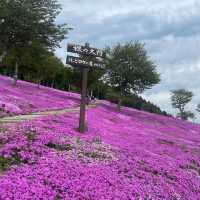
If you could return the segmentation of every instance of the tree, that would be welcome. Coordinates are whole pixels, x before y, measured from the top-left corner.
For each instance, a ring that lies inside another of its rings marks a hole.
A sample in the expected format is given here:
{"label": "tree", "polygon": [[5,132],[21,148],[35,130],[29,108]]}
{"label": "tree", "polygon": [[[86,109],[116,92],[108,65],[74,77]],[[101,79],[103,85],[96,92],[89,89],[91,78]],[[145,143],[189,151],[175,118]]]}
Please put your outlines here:
{"label": "tree", "polygon": [[182,120],[194,119],[195,118],[195,114],[189,111],[183,111],[182,113],[178,113],[177,116],[179,118],[184,119]]}
{"label": "tree", "polygon": [[[40,85],[41,81],[45,81],[48,79],[52,84],[53,86],[54,79],[56,74],[60,68],[64,68],[64,66],[61,60],[60,60],[55,56],[53,52],[49,51],[41,45],[34,42],[30,46],[26,47],[21,55],[20,70],[18,74],[21,80],[22,79],[28,80],[33,82],[38,83],[38,87]],[[13,66],[15,62],[15,55],[13,55],[11,53],[4,57],[4,63],[6,64],[7,72],[12,72],[13,70]]]}
{"label": "tree", "polygon": [[45,55],[44,55],[42,64],[39,66],[37,66],[37,70],[38,76],[37,74],[38,86],[39,86],[42,80],[47,80],[51,81],[51,87],[54,87],[56,75],[60,70],[64,68],[64,66],[61,60],[56,57],[53,53],[49,53]]}
{"label": "tree", "polygon": [[177,117],[182,118],[180,119],[187,120],[189,118],[193,118],[193,116],[194,114],[188,111],[185,111],[185,106],[191,101],[193,97],[193,93],[190,91],[188,91],[184,89],[178,89],[180,90],[176,90],[172,91],[171,99],[172,105],[173,108],[177,108],[179,110],[179,114],[178,112]]}
{"label": "tree", "polygon": [[12,53],[15,59],[15,70],[14,83],[15,85],[17,80],[18,74],[18,67],[22,61],[22,55],[26,48],[32,45],[33,42],[39,44],[45,48],[49,50],[53,50],[54,48],[59,46],[59,42],[64,39],[69,29],[65,24],[58,25],[54,22],[61,9],[60,4],[55,0],[48,0],[44,1],[38,0],[1,0],[0,3],[0,49],[4,55]]}
{"label": "tree", "polygon": [[200,103],[199,105],[198,103],[196,111],[197,110],[199,113],[200,111]]}
{"label": "tree", "polygon": [[119,96],[118,103],[118,108],[120,112],[122,97],[132,93],[142,93],[143,91],[152,87],[160,81],[160,77],[156,70],[156,66],[149,57],[146,50],[145,51],[144,45],[138,42],[132,43],[134,42],[130,42],[123,45],[119,44],[112,48],[106,48],[107,56],[105,61],[107,66],[108,71],[107,78],[108,83],[118,91]]}

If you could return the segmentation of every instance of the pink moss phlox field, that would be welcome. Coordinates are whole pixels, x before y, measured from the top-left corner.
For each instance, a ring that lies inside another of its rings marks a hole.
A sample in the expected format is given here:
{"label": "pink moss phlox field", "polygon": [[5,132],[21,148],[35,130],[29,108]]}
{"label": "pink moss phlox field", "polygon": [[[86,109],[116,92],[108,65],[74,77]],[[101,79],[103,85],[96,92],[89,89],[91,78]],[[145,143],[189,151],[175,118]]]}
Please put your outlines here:
{"label": "pink moss phlox field", "polygon": [[77,132],[78,121],[79,113],[56,116],[50,116],[8,127],[7,129],[4,127],[0,136],[0,155],[6,158],[11,158],[17,154],[20,158],[20,162],[12,165],[0,173],[0,199],[17,200],[36,200],[40,199],[49,200],[162,200],[200,200],[200,126],[179,120],[139,111],[127,108],[123,108],[121,113],[116,112],[116,106],[107,102],[103,102],[98,108],[90,109],[87,114],[89,131],[83,135]]}
{"label": "pink moss phlox field", "polygon": [[40,88],[35,84],[23,81],[18,81],[16,86],[12,86],[12,79],[4,76],[0,75],[0,117],[2,117],[10,115],[25,114],[33,112],[43,111],[48,110],[68,108],[77,106],[79,103],[80,95],[72,93],[61,91],[51,88],[40,86]]}

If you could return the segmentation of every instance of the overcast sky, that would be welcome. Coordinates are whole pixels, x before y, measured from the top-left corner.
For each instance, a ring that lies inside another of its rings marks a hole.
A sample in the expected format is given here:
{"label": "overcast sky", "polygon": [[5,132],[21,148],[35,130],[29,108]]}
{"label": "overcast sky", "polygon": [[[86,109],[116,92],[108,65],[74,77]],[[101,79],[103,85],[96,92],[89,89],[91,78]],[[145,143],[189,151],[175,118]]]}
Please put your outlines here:
{"label": "overcast sky", "polygon": [[[66,46],[68,42],[83,44],[88,41],[92,46],[100,48],[107,46],[111,46],[119,42],[134,41],[138,40],[145,43],[149,54],[158,67],[158,71],[161,75],[162,80],[159,84],[143,94],[144,97],[157,105],[171,114],[176,114],[175,110],[171,108],[170,99],[170,91],[176,89],[184,88],[193,91],[195,95],[192,102],[187,108],[194,111],[197,104],[200,103],[200,0],[181,0],[179,1],[169,0],[84,0],[59,0],[63,8],[62,14],[57,18],[59,23],[67,22],[74,30],[70,32],[68,39],[62,42],[62,48],[57,50],[57,55],[65,61],[66,55]],[[197,121],[200,122],[200,117],[197,113]]]}

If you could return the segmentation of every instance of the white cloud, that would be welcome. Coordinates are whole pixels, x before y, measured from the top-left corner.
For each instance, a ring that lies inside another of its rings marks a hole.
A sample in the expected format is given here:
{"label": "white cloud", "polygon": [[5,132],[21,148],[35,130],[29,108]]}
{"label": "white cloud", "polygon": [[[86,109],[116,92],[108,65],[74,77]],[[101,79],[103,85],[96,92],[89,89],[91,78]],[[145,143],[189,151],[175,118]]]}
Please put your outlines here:
{"label": "white cloud", "polygon": [[200,101],[199,81],[200,69],[200,56],[199,52],[200,46],[200,28],[199,24],[200,18],[200,0],[184,0],[180,1],[168,0],[103,0],[99,1],[95,0],[60,0],[63,7],[63,11],[57,20],[60,22],[66,22],[75,29],[69,35],[69,39],[62,42],[62,48],[57,50],[57,55],[65,61],[66,55],[66,44],[71,41],[84,44],[86,42],[90,42],[92,46],[102,48],[108,45],[112,45],[118,42],[124,42],[132,40],[139,40],[145,42],[148,51],[152,58],[158,66],[158,71],[162,74],[162,79],[161,83],[145,93],[144,97],[155,103],[163,109],[173,114],[175,113],[170,104],[169,91],[174,89],[185,88],[191,90],[195,93],[195,97],[189,107],[194,110],[195,105]]}
{"label": "white cloud", "polygon": [[159,105],[162,110],[165,110],[170,113],[174,115],[175,115],[175,113],[173,109],[171,107],[170,96],[170,92],[168,91],[164,91],[166,92],[159,92],[152,94],[147,94],[145,93],[141,95],[144,98],[149,101],[155,103],[153,104]]}
{"label": "white cloud", "polygon": [[[153,102],[157,105],[163,110],[168,111],[166,112],[173,114],[171,115],[176,116],[177,112],[179,111],[173,108],[172,109],[171,102],[171,94],[169,91],[163,92],[161,90],[161,92],[149,94],[148,95],[144,93],[141,96],[151,102]],[[192,92],[195,94],[191,102],[187,105],[186,105],[185,109],[194,113],[196,117],[196,120],[194,121],[199,122],[200,120],[200,114],[196,111],[197,105],[198,104],[200,103],[200,89],[196,89],[195,91],[193,88]]]}

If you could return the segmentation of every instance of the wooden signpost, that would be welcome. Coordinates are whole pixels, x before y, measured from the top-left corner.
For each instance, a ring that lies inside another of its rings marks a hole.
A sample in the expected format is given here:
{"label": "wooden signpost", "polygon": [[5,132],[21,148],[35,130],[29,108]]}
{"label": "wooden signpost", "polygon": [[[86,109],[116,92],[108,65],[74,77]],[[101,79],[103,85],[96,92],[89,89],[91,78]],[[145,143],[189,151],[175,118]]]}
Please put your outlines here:
{"label": "wooden signpost", "polygon": [[97,59],[98,58],[102,59],[105,55],[105,53],[101,50],[95,48],[91,48],[87,42],[84,47],[83,46],[75,44],[68,44],[67,51],[73,53],[75,53],[79,55],[79,57],[69,56],[67,56],[67,58],[66,63],[71,65],[75,67],[80,67],[82,72],[82,84],[81,99],[80,112],[79,127],[79,131],[83,134],[86,130],[86,118],[85,120],[86,112],[86,105],[87,87],[87,83],[88,73],[89,69],[94,68],[102,69],[106,68],[104,62]]}

